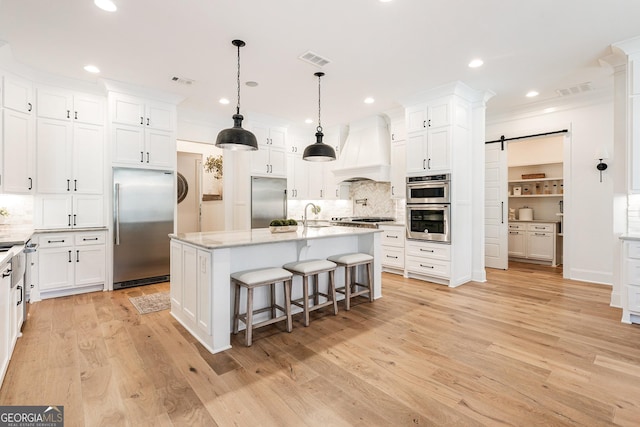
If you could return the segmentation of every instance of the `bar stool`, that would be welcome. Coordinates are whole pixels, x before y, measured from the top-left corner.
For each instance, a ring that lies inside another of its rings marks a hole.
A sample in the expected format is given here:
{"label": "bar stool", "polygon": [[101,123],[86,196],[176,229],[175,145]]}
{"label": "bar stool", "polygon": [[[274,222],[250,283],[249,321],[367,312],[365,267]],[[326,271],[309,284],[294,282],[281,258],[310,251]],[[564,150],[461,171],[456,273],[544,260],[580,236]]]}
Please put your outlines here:
{"label": "bar stool", "polygon": [[[347,253],[329,256],[327,259],[335,263],[340,267],[345,267],[345,286],[335,290],[345,295],[345,310],[349,312],[351,298],[359,296],[368,293],[369,301],[373,303],[373,275],[372,271],[373,263],[373,256],[365,253]],[[366,265],[368,279],[366,284],[360,284],[356,282],[356,273],[355,268],[360,265]],[[363,289],[358,290],[358,287]]]}
{"label": "bar stool", "polygon": [[[321,259],[315,259],[288,263],[283,266],[284,269],[290,271],[294,275],[302,277],[303,289],[303,297],[290,302],[303,309],[304,326],[309,326],[309,314],[310,312],[333,304],[334,315],[338,314],[334,273],[337,266],[334,262]],[[328,272],[329,282],[329,288],[327,294],[319,292],[318,283],[319,273]],[[310,296],[308,287],[309,281],[309,276],[313,278],[312,284],[314,288]],[[319,298],[321,295],[328,300],[320,304]],[[313,297],[313,305],[309,306],[309,300]]]}
{"label": "bar stool", "polygon": [[[242,320],[246,327],[245,332],[245,342],[246,346],[252,346],[252,334],[254,329],[272,324],[281,321],[286,320],[287,333],[292,331],[291,305],[291,299],[292,273],[282,268],[277,267],[242,271],[236,272],[231,274],[231,280],[235,285],[233,335],[237,335],[239,326],[239,320]],[[254,289],[263,286],[269,286],[269,306],[255,310],[253,307],[253,293]],[[284,307],[277,305],[275,295],[275,284],[283,281],[284,293]],[[244,314],[239,314],[240,294],[242,288],[247,289],[247,308]],[[271,313],[271,318],[253,325],[253,315],[268,311]],[[279,310],[285,314],[276,317],[277,310]]]}

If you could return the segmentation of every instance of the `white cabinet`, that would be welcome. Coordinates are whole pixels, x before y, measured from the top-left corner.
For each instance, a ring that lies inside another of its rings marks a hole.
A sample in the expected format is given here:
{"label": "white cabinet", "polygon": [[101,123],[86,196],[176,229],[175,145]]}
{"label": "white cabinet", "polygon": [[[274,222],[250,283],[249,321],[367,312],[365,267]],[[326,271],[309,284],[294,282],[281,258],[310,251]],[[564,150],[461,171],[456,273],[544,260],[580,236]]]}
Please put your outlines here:
{"label": "white cabinet", "polygon": [[197,330],[203,334],[210,337],[212,333],[211,288],[212,273],[211,268],[211,255],[208,251],[202,250],[190,245],[171,240],[171,286],[170,291],[172,308],[172,313],[189,328]]}
{"label": "white cabinet", "polygon": [[451,137],[452,133],[451,102],[448,97],[423,104],[406,108],[406,129],[407,133],[406,148],[406,171],[408,175],[447,170],[451,169]]}
{"label": "white cabinet", "polygon": [[38,228],[49,229],[63,229],[97,227],[105,227],[104,202],[102,195],[87,195],[73,194],[75,195],[42,194],[35,197],[35,213],[34,211],[35,223]]}
{"label": "white cabinet", "polygon": [[430,128],[437,128],[449,126],[452,122],[451,115],[451,103],[449,97],[443,97],[424,104],[415,105],[406,109],[406,130],[407,134],[423,131]]}
{"label": "white cabinet", "polygon": [[623,285],[622,294],[622,304],[623,312],[622,321],[626,323],[640,323],[640,242],[633,240],[626,240],[623,244],[622,275],[622,281]]}
{"label": "white cabinet", "polygon": [[391,164],[390,173],[391,185],[390,190],[392,199],[402,199],[406,198],[406,161],[407,157],[406,150],[406,142],[405,121],[391,121],[391,136],[390,159]]}
{"label": "white cabinet", "polygon": [[287,158],[287,189],[288,187],[287,195],[289,200],[303,200],[308,198],[307,162],[303,160],[301,155],[288,153]]}
{"label": "white cabinet", "polygon": [[110,95],[110,114],[112,125],[111,130],[113,163],[125,166],[148,168],[173,169],[175,164],[176,158],[175,118],[176,114],[174,105],[135,97],[113,92]]}
{"label": "white cabinet", "polygon": [[405,246],[405,269],[408,277],[414,275],[445,279],[449,279],[451,268],[451,247],[450,245],[408,240]]}
{"label": "white cabinet", "polygon": [[81,291],[91,291],[103,287],[106,279],[106,264],[105,231],[94,231],[92,232],[62,233],[46,233],[38,235],[34,238],[40,246],[36,253],[37,259],[37,278],[36,285],[43,298],[65,294],[72,294]]}
{"label": "white cabinet", "polygon": [[11,321],[11,266],[6,263],[0,270],[0,384],[2,383],[8,366],[11,354],[11,347],[10,343],[11,339],[10,325]]}
{"label": "white cabinet", "polygon": [[251,158],[251,174],[257,176],[286,177],[287,156],[286,147],[286,129],[278,127],[269,127],[258,124],[254,124],[251,129],[255,136],[258,142],[258,150],[250,152]]}
{"label": "white cabinet", "polygon": [[34,109],[33,100],[33,92],[32,85],[30,81],[15,77],[4,76],[3,81],[3,107],[28,114],[32,114]]}
{"label": "white cabinet", "polygon": [[37,87],[37,116],[40,118],[46,118],[105,126],[105,99],[100,97],[86,94],[78,94],[60,89],[47,87]]}
{"label": "white cabinet", "polygon": [[55,119],[44,119],[38,119],[37,130],[37,174],[38,180],[37,187],[38,193],[61,194],[67,193],[90,194],[104,194],[104,127],[92,124],[76,123]]}
{"label": "white cabinet", "polygon": [[34,175],[35,142],[33,125],[34,121],[30,114],[10,109],[4,109],[3,114],[3,128],[2,132],[3,136],[3,177],[2,181],[4,192],[11,193],[32,193],[34,189],[35,173]]}
{"label": "white cabinet", "polygon": [[379,228],[383,230],[381,234],[381,238],[382,258],[381,262],[383,270],[388,272],[399,273],[403,271],[405,266],[405,227],[400,225],[387,225],[381,224]]}
{"label": "white cabinet", "polygon": [[522,258],[522,260],[528,260],[549,262],[551,266],[557,266],[557,223],[528,222],[510,223],[509,224],[509,256],[515,258]]}

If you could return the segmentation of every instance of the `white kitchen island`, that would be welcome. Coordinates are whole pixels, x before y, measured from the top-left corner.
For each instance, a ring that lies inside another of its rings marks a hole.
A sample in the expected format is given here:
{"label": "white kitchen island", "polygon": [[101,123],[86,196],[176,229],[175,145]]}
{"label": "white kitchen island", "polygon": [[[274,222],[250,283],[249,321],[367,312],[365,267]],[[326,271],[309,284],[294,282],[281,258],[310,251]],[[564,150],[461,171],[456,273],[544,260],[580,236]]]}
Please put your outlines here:
{"label": "white kitchen island", "polygon": [[[233,310],[233,290],[230,279],[230,274],[237,271],[270,267],[279,267],[288,262],[310,259],[322,259],[332,255],[350,252],[361,252],[373,255],[374,298],[381,298],[381,230],[375,229],[336,226],[305,229],[300,225],[296,232],[272,233],[267,228],[241,231],[171,234],[171,314],[212,353],[229,349]],[[254,308],[264,306],[267,302],[266,289],[257,289],[254,295]],[[303,294],[300,278],[295,278],[292,298],[298,298]],[[342,269],[338,269],[336,276],[336,286],[344,285],[344,274]],[[320,287],[326,286],[326,275],[321,275]],[[279,303],[284,297],[279,291],[277,297]],[[302,327],[299,323],[294,322],[294,327]],[[260,321],[262,317],[256,316],[255,321]],[[241,307],[247,305],[241,300]]]}

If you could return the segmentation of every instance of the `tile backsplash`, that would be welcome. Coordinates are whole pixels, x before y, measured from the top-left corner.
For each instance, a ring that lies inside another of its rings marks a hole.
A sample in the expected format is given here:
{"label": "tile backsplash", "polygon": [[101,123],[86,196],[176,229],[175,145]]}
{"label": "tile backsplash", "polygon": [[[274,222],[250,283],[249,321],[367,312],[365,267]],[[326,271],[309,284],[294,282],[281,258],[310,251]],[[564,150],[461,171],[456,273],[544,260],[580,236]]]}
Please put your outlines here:
{"label": "tile backsplash", "polygon": [[8,216],[0,216],[0,221],[5,224],[23,225],[24,224],[33,224],[33,196],[26,195],[0,194],[0,208],[4,209],[8,212]]}

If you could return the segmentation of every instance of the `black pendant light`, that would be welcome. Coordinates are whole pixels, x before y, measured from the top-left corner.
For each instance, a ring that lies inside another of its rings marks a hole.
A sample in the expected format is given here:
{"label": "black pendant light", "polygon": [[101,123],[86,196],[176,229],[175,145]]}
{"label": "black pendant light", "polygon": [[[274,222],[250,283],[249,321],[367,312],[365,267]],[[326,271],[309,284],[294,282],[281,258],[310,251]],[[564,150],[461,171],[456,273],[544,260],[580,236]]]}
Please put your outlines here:
{"label": "black pendant light", "polygon": [[320,83],[321,77],[326,74],[322,72],[317,72],[313,74],[318,77],[318,116],[319,116],[317,129],[315,134],[316,138],[316,142],[306,147],[303,154],[303,159],[307,161],[332,161],[336,159],[336,155],[334,149],[329,145],[323,143],[323,137],[324,135],[322,131],[321,120],[321,97],[320,99],[321,90]]}
{"label": "black pendant light", "polygon": [[257,140],[254,134],[249,131],[242,128],[242,123],[243,117],[240,113],[240,47],[245,46],[245,42],[241,40],[233,40],[232,44],[237,47],[238,66],[237,79],[237,103],[236,114],[233,115],[234,127],[223,130],[218,134],[215,145],[220,148],[232,150],[258,150],[258,145]]}

